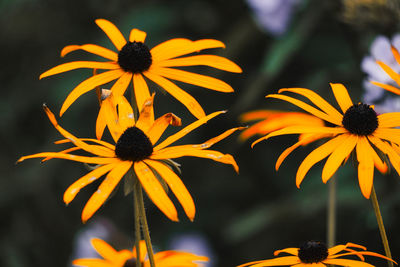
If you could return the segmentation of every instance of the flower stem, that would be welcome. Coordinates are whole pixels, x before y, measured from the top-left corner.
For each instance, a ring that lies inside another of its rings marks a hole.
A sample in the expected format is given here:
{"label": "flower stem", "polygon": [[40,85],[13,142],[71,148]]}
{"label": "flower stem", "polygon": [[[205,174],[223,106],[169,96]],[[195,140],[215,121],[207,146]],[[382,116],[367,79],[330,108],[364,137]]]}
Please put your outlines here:
{"label": "flower stem", "polygon": [[141,234],[140,215],[138,193],[137,193],[140,189],[140,183],[137,178],[133,176],[134,180],[134,188],[133,192],[134,204],[135,224],[135,237],[136,257],[136,267],[141,267],[141,263],[140,254],[141,256],[140,247]]}
{"label": "flower stem", "polygon": [[154,257],[154,253],[152,247],[150,237],[149,230],[147,222],[145,210],[143,197],[142,188],[140,183],[138,183],[139,185],[138,195],[140,216],[142,226],[143,234],[145,240],[149,258],[150,264],[151,267],[155,267]]}
{"label": "flower stem", "polygon": [[[373,185],[371,195],[371,199],[379,228],[380,233],[385,252],[386,256],[391,259],[392,259],[391,253],[384,225],[380,210],[379,205],[374,187]],[[393,263],[390,261],[388,261],[388,265],[389,267],[393,267]]]}
{"label": "flower stem", "polygon": [[328,187],[328,196],[327,223],[327,243],[328,247],[332,247],[335,245],[336,225],[336,181],[335,177],[332,177],[329,182]]}

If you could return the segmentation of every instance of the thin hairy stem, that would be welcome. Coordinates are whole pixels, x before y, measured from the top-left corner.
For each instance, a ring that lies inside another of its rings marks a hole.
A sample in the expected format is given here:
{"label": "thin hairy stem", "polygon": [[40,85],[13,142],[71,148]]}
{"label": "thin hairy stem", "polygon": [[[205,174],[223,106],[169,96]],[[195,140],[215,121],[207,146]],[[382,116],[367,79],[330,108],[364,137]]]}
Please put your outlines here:
{"label": "thin hairy stem", "polygon": [[328,187],[327,217],[327,243],[328,247],[332,247],[335,245],[336,225],[336,181],[335,177],[332,177],[329,182]]}
{"label": "thin hairy stem", "polygon": [[137,178],[133,174],[132,177],[134,180],[134,186],[133,195],[134,201],[135,229],[135,239],[136,255],[137,253],[136,260],[136,267],[141,267],[141,263],[140,254],[141,256],[140,247],[141,234],[140,215],[140,210],[139,205],[138,192],[140,189],[140,183]]}

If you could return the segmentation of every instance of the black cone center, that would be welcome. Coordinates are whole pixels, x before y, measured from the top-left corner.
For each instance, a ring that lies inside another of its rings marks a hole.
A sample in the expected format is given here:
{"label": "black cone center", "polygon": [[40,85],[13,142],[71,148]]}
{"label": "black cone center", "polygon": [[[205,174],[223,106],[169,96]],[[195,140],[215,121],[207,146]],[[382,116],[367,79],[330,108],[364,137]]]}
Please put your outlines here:
{"label": "black cone center", "polygon": [[372,134],[378,127],[378,122],[377,113],[367,104],[360,103],[352,106],[346,111],[343,117],[342,123],[345,128],[351,133],[358,135],[366,136]]}
{"label": "black cone center", "polygon": [[118,58],[118,63],[123,70],[127,72],[136,73],[140,73],[144,71],[148,70],[152,63],[152,57],[149,49],[144,43],[140,42],[127,42],[125,46],[119,51]]}
{"label": "black cone center", "polygon": [[127,260],[123,266],[124,267],[136,267],[136,259],[134,258],[130,258],[132,259]]}
{"label": "black cone center", "polygon": [[321,262],[327,258],[329,254],[328,255],[328,250],[325,244],[321,242],[315,241],[309,241],[305,243],[299,248],[298,256],[302,263],[317,263]]}
{"label": "black cone center", "polygon": [[127,129],[120,137],[117,142],[115,148],[115,153],[118,158],[122,160],[128,160],[136,162],[147,158],[151,155],[153,151],[153,147],[151,141],[143,131],[136,127],[131,127]]}

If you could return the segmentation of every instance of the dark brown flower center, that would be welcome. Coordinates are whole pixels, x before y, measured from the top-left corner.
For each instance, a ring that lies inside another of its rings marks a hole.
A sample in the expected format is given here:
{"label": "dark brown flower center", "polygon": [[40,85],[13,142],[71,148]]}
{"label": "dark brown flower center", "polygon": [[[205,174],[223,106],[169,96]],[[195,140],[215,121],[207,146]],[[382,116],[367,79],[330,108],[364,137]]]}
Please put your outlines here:
{"label": "dark brown flower center", "polygon": [[372,134],[378,127],[378,122],[377,113],[367,104],[360,103],[352,106],[346,111],[343,117],[342,124],[350,133],[358,135],[366,136]]}
{"label": "dark brown flower center", "polygon": [[118,158],[122,160],[128,160],[136,162],[136,161],[140,161],[149,157],[153,152],[153,147],[151,142],[147,135],[143,131],[136,127],[131,127],[127,129],[120,137],[117,142],[115,148],[115,153]]}
{"label": "dark brown flower center", "polygon": [[309,241],[300,246],[298,253],[298,256],[302,263],[317,263],[321,262],[327,258],[329,254],[328,255],[328,250],[325,244],[321,242],[315,241]]}
{"label": "dark brown flower center", "polygon": [[118,63],[123,70],[127,72],[136,73],[140,73],[144,71],[148,70],[152,63],[152,56],[148,47],[144,43],[140,42],[127,42],[123,48],[119,51],[118,58]]}
{"label": "dark brown flower center", "polygon": [[132,259],[127,260],[123,266],[124,267],[136,267],[136,259],[134,258],[130,258]]}

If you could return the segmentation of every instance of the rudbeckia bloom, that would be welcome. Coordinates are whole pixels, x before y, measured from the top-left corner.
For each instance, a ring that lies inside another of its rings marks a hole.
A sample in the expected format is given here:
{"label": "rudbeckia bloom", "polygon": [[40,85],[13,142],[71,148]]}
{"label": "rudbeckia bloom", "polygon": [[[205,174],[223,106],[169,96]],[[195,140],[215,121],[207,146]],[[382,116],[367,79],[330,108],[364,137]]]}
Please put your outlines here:
{"label": "rudbeckia bloom", "polygon": [[[201,144],[169,146],[193,130],[224,111],[216,112],[200,119],[167,138],[156,146],[156,144],[168,125],[180,125],[180,119],[171,113],[166,114],[153,121],[151,114],[153,113],[153,98],[149,98],[145,103],[138,120],[135,122],[132,108],[126,99],[120,96],[118,106],[106,113],[108,117],[108,126],[111,134],[116,144],[115,145],[99,140],[78,138],[65,130],[58,124],[53,113],[45,106],[45,112],[54,126],[66,139],[56,143],[72,142],[75,146],[69,149],[59,152],[47,152],[30,155],[20,158],[18,162],[31,158],[58,158],[99,165],[98,167],[82,177],[71,185],[64,194],[64,202],[68,205],[82,188],[108,173],[95,193],[91,197],[83,209],[82,216],[83,222],[87,221],[100,207],[106,200],[122,178],[132,167],[148,196],[159,209],[171,220],[178,221],[177,212],[174,205],[158,180],[158,176],[162,178],[177,198],[189,219],[193,220],[195,215],[195,207],[192,197],[179,177],[170,168],[168,163],[171,159],[189,156],[211,159],[215,161],[230,164],[238,171],[238,167],[234,159],[231,155],[207,149],[240,128],[231,129]],[[74,155],[69,153],[77,150],[82,150],[94,156],[88,156]],[[112,105],[110,100],[103,104]]]}
{"label": "rudbeckia bloom", "polygon": [[117,52],[108,49],[94,44],[76,45],[66,46],[61,53],[62,57],[73,51],[82,50],[106,58],[106,62],[86,61],[78,61],[61,64],[43,73],[40,78],[49,76],[80,68],[98,69],[106,71],[88,78],[73,89],[64,102],[60,112],[60,117],[78,97],[100,85],[116,80],[111,90],[115,96],[123,95],[132,80],[137,107],[141,108],[146,100],[151,96],[146,82],[145,77],[157,84],[174,97],[184,104],[195,117],[202,118],[205,114],[201,106],[193,97],[169,80],[170,79],[222,92],[233,92],[232,87],[223,81],[214,78],[177,69],[172,67],[178,67],[204,65],[231,72],[241,73],[241,68],[228,59],[214,55],[197,55],[182,57],[205,49],[218,48],[225,48],[224,44],[220,41],[209,39],[194,41],[182,38],[171,39],[156,46],[151,49],[145,44],[146,33],[137,29],[131,29],[128,42],[115,25],[105,19],[96,19],[96,24],[104,31],[116,48]]}
{"label": "rudbeckia bloom", "polygon": [[[378,60],[377,63],[400,87],[400,75],[394,70],[389,66],[383,62]],[[392,85],[379,82],[375,81],[371,81],[371,83],[382,88],[386,90],[394,93],[398,95],[400,95],[400,89]],[[394,57],[398,65],[399,63],[400,65],[400,54],[398,50],[393,46],[391,46],[391,50]]]}
{"label": "rudbeckia bloom", "polygon": [[[332,89],[336,99],[341,109],[342,114],[317,94],[309,89],[299,88],[280,89],[279,93],[286,92],[291,92],[304,96],[314,104],[316,108],[306,103],[295,98],[280,94],[272,94],[267,96],[267,98],[274,98],[283,100],[291,103],[301,108],[319,118],[334,125],[334,127],[318,126],[290,126],[273,132],[257,140],[253,145],[261,141],[274,136],[289,134],[319,134],[330,135],[329,140],[310,153],[300,165],[296,175],[296,185],[299,187],[310,168],[318,162],[328,157],[322,172],[322,180],[325,184],[332,176],[340,166],[349,156],[352,151],[355,151],[358,164],[358,179],[363,196],[369,199],[373,183],[374,165],[381,171],[386,170],[386,165],[378,155],[376,150],[380,151],[387,155],[394,168],[400,174],[400,157],[391,144],[400,144],[400,130],[393,127],[400,127],[400,113],[387,113],[379,115],[374,111],[373,107],[363,103],[353,104],[348,93],[346,88],[341,84],[331,84]],[[285,154],[281,161],[300,144],[298,143],[284,151]]]}
{"label": "rudbeckia bloom", "polygon": [[[88,267],[135,267],[138,258],[135,246],[132,251],[124,249],[126,250],[117,251],[103,240],[95,238],[91,240],[91,242],[93,247],[103,259],[98,258],[84,259],[77,259],[73,261],[73,265]],[[191,253],[175,251],[162,251],[154,254],[155,264],[159,267],[191,267],[198,266],[197,262],[204,262],[208,261],[208,258],[203,256],[198,256]],[[146,245],[144,241],[140,241],[140,254],[139,258],[143,267],[149,267],[150,265],[149,260],[145,258],[147,253]]]}
{"label": "rudbeckia bloom", "polygon": [[[315,241],[308,241],[298,248],[288,248],[275,251],[273,256],[277,256],[282,253],[286,253],[290,255],[277,258],[251,262],[237,266],[240,267],[251,266],[251,267],[274,266],[286,266],[307,267],[305,266],[323,267],[329,265],[346,266],[369,267],[374,267],[371,264],[364,262],[364,255],[379,257],[390,261],[390,259],[377,253],[366,251],[366,248],[360,245],[349,243],[345,245],[338,245],[328,249],[325,244]],[[340,258],[344,256],[350,256],[353,255],[357,256],[361,260],[346,259]]]}

